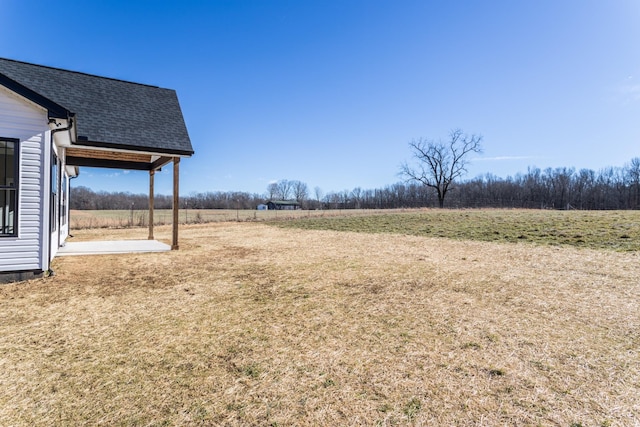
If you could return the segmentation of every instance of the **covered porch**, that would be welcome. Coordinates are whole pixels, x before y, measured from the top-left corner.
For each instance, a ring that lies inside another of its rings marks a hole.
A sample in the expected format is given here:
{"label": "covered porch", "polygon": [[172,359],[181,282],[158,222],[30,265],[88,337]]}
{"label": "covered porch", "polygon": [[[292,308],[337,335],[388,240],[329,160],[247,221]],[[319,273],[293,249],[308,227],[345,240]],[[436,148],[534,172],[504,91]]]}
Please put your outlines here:
{"label": "covered porch", "polygon": [[[94,253],[156,252],[163,250],[165,245],[172,250],[179,250],[179,175],[180,157],[174,156],[169,156],[158,153],[119,149],[102,149],[94,147],[81,147],[77,145],[65,148],[65,158],[66,166],[75,168],[84,167],[110,168],[115,169],[148,171],[149,182],[148,221],[148,229],[147,244],[142,244],[140,240],[122,241],[118,243],[114,242],[68,242],[57,251],[59,255]],[[170,247],[154,240],[154,183],[155,173],[172,163],[173,168],[172,213],[172,234]]]}

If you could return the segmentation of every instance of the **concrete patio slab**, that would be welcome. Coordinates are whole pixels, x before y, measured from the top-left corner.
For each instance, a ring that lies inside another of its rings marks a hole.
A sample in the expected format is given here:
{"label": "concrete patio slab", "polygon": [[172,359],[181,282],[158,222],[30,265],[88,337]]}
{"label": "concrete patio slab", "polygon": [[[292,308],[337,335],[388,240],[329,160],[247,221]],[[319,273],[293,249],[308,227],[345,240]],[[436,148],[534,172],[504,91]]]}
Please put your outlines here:
{"label": "concrete patio slab", "polygon": [[58,250],[57,256],[97,255],[102,254],[144,253],[147,252],[156,252],[171,251],[171,246],[155,240],[118,240],[116,241],[100,241],[78,242],[68,242]]}

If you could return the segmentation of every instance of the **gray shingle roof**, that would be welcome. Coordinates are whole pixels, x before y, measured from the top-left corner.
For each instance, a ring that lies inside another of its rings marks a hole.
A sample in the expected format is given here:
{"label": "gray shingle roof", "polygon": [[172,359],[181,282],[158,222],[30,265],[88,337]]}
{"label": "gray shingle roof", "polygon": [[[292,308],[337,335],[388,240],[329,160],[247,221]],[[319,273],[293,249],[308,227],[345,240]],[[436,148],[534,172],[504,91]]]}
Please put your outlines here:
{"label": "gray shingle roof", "polygon": [[0,58],[0,74],[24,87],[41,96],[40,101],[28,98],[51,110],[59,105],[75,115],[78,139],[82,145],[139,150],[178,155],[192,155],[193,151],[176,93],[174,90],[32,64]]}

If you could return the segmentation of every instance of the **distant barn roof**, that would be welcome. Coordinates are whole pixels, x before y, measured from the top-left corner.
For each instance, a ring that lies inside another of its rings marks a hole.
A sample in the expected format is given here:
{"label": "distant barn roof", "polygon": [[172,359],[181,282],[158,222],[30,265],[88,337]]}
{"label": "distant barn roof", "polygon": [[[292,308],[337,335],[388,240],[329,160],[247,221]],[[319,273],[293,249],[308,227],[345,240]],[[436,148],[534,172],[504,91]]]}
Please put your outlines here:
{"label": "distant barn roof", "polygon": [[78,142],[83,145],[100,147],[129,149],[179,155],[192,155],[193,150],[178,100],[177,95],[174,90],[71,71],[0,58],[0,83],[49,110],[50,115],[59,118],[61,112],[75,114]]}

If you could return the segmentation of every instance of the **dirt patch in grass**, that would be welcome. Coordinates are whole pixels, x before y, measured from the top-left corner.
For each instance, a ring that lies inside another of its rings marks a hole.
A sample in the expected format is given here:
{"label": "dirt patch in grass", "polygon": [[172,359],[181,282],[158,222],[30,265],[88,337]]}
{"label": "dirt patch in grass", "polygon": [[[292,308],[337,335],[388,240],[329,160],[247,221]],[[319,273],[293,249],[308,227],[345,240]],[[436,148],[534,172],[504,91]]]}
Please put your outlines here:
{"label": "dirt patch in grass", "polygon": [[[395,234],[284,229],[256,223],[222,223],[181,227],[180,252],[59,258],[54,261],[55,277],[0,287],[0,418],[5,425],[569,425],[637,425],[640,421],[640,309],[640,257],[638,253],[487,242],[475,242]],[[132,230],[77,231],[74,239],[131,237]],[[170,228],[155,229],[161,240],[170,241]]]}

